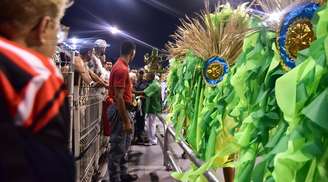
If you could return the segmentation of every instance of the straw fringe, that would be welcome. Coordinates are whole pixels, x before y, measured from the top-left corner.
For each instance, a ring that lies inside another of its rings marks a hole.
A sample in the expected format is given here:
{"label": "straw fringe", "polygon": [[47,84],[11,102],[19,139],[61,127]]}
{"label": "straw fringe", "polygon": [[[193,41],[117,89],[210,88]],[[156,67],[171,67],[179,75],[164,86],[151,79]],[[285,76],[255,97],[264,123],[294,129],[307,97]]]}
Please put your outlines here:
{"label": "straw fringe", "polygon": [[[242,5],[235,9],[231,9],[230,5],[227,4],[223,6],[218,5],[215,12],[213,14],[209,13],[208,8],[195,18],[186,17],[185,19],[181,20],[181,24],[178,28],[175,34],[171,35],[174,41],[168,43],[166,47],[171,56],[176,58],[183,57],[190,51],[191,51],[205,61],[206,60],[214,56],[218,56],[223,58],[228,61],[230,65],[234,63],[235,60],[242,51],[243,42],[246,35],[254,30],[248,28],[248,16],[246,13],[246,6]],[[231,14],[227,17],[222,17],[215,21],[216,16],[220,16],[222,11],[227,9],[227,8],[231,10]]]}

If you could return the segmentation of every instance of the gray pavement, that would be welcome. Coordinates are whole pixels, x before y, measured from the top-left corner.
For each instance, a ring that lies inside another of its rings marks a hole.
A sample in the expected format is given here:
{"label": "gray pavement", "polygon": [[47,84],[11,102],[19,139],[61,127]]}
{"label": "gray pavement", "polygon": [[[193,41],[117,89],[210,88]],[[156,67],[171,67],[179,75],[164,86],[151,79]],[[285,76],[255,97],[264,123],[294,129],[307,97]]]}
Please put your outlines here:
{"label": "gray pavement", "polygon": [[[163,164],[163,155],[162,150],[159,144],[154,146],[133,145],[130,150],[129,155],[129,172],[133,174],[137,174],[139,177],[138,182],[172,182],[176,181],[170,176],[171,171],[167,171]],[[176,143],[174,143],[172,138],[171,140],[172,144],[170,145],[174,152],[174,157],[181,169],[184,171],[188,170],[190,167],[190,161],[187,159],[182,159],[182,155],[183,151]],[[103,167],[102,173],[106,176],[99,181],[107,181],[108,177],[107,167]],[[224,181],[223,177],[222,170],[217,170],[216,174],[220,182]],[[158,124],[158,136],[163,136],[163,128],[159,121]]]}
{"label": "gray pavement", "polygon": [[138,181],[143,182],[171,182],[175,181],[170,177],[170,172],[166,171],[165,167],[163,165],[163,158],[162,151],[159,145],[155,145],[157,146],[132,146],[129,159],[130,163],[129,164],[129,170],[130,172],[138,175],[139,177]]}

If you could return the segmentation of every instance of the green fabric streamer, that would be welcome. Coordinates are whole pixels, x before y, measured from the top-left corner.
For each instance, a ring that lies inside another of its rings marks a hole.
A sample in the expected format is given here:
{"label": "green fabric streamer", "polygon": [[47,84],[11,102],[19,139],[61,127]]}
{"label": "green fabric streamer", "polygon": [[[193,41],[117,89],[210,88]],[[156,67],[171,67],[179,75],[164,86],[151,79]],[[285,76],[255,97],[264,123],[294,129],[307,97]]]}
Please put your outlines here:
{"label": "green fabric streamer", "polygon": [[276,81],[276,95],[277,101],[289,125],[288,132],[289,137],[287,150],[281,152],[276,155],[274,162],[275,167],[273,173],[274,178],[276,182],[291,181],[328,181],[327,169],[328,125],[326,121],[328,106],[328,54],[328,23],[327,19],[328,11],[327,5],[319,11],[316,26],[317,40],[313,42],[308,50],[302,52],[304,60],[295,68]]}
{"label": "green fabric streamer", "polygon": [[[232,81],[235,91],[241,99],[241,103],[238,108],[239,113],[243,113],[241,117],[237,117],[236,121],[240,123],[240,128],[234,135],[238,139],[238,144],[242,147],[239,153],[239,159],[235,162],[236,170],[236,174],[235,181],[250,181],[255,178],[259,181],[264,181],[264,178],[269,178],[263,174],[264,173],[270,173],[270,168],[265,164],[269,163],[272,158],[268,157],[269,153],[274,149],[274,145],[281,136],[281,134],[286,128],[284,121],[280,119],[281,113],[275,101],[274,92],[275,80],[283,74],[279,65],[279,56],[275,51],[274,41],[275,41],[273,34],[264,30],[258,33],[256,42],[253,48],[244,52],[246,61],[244,65],[238,68],[237,73],[233,76]],[[257,157],[266,158],[266,161],[259,166],[254,163]],[[256,178],[253,170],[262,171],[262,175],[257,174]],[[284,127],[277,129],[279,125]]]}
{"label": "green fabric streamer", "polygon": [[[171,70],[172,80],[178,80],[175,86],[170,85],[172,90],[171,101],[173,108],[173,116],[176,116],[175,126],[178,132],[188,128],[186,135],[187,140],[199,157],[207,163],[199,168],[193,168],[182,174],[174,173],[173,176],[180,181],[205,181],[203,173],[210,169],[232,166],[236,168],[236,182],[252,181],[256,182],[269,181],[285,182],[290,181],[328,181],[328,125],[325,120],[328,116],[328,35],[328,9],[325,5],[314,19],[317,40],[311,44],[310,48],[299,52],[297,62],[297,67],[285,74],[280,64],[280,58],[275,45],[275,34],[263,29],[245,39],[243,52],[220,84],[214,88],[205,87],[201,75],[201,71],[189,71],[187,75],[188,62],[196,56],[189,54],[176,70]],[[220,17],[211,15],[212,22],[219,21],[228,15],[228,11]],[[229,157],[238,154],[234,161],[229,160]],[[250,24],[257,25],[256,19]],[[260,158],[260,163],[255,162]],[[175,75],[180,79],[174,79]],[[181,78],[185,79],[182,84]]]}
{"label": "green fabric streamer", "polygon": [[182,61],[171,60],[171,67],[170,73],[168,79],[168,102],[171,108],[171,117],[168,118],[173,122],[177,135],[177,139],[182,138],[182,134],[187,133],[183,129],[188,126],[190,121],[196,113],[193,105],[197,100],[195,87],[201,78],[199,75],[202,69],[202,60],[196,57],[190,52]]}

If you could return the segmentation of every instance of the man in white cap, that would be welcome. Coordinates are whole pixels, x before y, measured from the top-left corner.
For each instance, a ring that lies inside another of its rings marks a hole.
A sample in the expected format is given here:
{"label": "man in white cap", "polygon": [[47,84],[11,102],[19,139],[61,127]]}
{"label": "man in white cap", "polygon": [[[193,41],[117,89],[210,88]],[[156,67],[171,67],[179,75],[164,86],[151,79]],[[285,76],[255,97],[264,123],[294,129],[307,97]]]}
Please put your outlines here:
{"label": "man in white cap", "polygon": [[103,65],[102,60],[105,55],[106,49],[108,46],[107,42],[105,40],[99,39],[95,41],[94,52],[93,56],[92,54],[91,64],[92,62],[91,68],[96,74],[102,78],[107,82],[108,82],[109,78],[109,72],[105,69]]}
{"label": "man in white cap", "polygon": [[[110,73],[106,70],[102,62],[102,60],[104,60],[106,49],[108,46],[108,45],[105,40],[99,39],[97,40],[96,40],[94,44],[94,48],[92,52],[91,59],[88,66],[89,66],[90,69],[106,83],[106,87],[108,85],[109,77]],[[101,89],[97,89],[97,93],[101,95],[102,98],[100,99],[105,99],[105,98],[107,94],[107,90],[104,88],[99,88]]]}

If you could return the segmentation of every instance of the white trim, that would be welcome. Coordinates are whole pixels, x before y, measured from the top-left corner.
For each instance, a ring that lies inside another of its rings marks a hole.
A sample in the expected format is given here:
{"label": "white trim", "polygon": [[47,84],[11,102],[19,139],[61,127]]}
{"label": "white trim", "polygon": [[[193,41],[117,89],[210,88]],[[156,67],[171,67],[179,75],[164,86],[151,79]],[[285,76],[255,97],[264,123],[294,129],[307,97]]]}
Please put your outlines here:
{"label": "white trim", "polygon": [[10,51],[18,56],[35,71],[40,74],[48,74],[50,73],[48,69],[43,63],[40,59],[31,53],[27,51],[16,46],[10,44],[4,41],[0,40],[0,48],[6,49],[6,50]]}
{"label": "white trim", "polygon": [[[39,74],[35,76],[29,81],[27,85],[25,94],[23,99],[19,104],[17,110],[17,112],[15,118],[15,124],[19,125],[23,125],[25,121],[29,118],[33,111],[35,102],[36,99],[43,99],[41,98],[36,98],[36,97],[40,89],[52,73],[51,72],[43,63],[38,57],[27,51],[14,45],[12,45],[4,41],[0,40],[0,48],[7,50],[18,56],[28,65],[35,71]],[[59,73],[55,73],[58,77]],[[52,67],[55,64],[51,64]],[[61,75],[60,78],[62,78]],[[49,60],[51,63],[50,59]]]}
{"label": "white trim", "polygon": [[49,78],[50,74],[42,74],[44,75],[40,75],[33,77],[31,81],[29,82],[25,93],[24,100],[19,103],[16,116],[15,117],[15,124],[19,125],[20,126],[24,124],[24,123],[29,117],[32,113],[34,106],[35,100],[38,99],[43,99],[41,98],[36,98],[38,92],[47,79]]}

